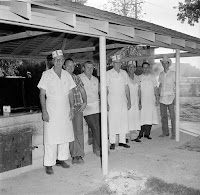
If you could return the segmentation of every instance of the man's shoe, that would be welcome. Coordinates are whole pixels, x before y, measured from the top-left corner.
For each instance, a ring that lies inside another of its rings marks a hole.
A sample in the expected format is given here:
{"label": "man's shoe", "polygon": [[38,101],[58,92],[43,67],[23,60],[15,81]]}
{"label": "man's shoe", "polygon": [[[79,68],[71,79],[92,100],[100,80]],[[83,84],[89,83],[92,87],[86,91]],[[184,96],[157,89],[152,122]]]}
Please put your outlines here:
{"label": "man's shoe", "polygon": [[114,150],[115,148],[115,144],[111,144],[110,146],[110,150]]}
{"label": "man's shoe", "polygon": [[137,138],[130,141],[140,142],[142,141],[138,138]]}
{"label": "man's shoe", "polygon": [[143,136],[148,139],[153,139],[149,136]]}
{"label": "man's shoe", "polygon": [[53,174],[54,174],[52,167],[53,166],[45,166],[46,173],[50,175]]}
{"label": "man's shoe", "polygon": [[98,150],[95,152],[96,156],[100,157],[101,156],[101,152]]}
{"label": "man's shoe", "polygon": [[78,164],[78,162],[77,157],[72,157],[72,164]]}
{"label": "man's shoe", "polygon": [[162,137],[169,136],[169,134],[162,134],[158,137]]}
{"label": "man's shoe", "polygon": [[172,135],[170,139],[173,140],[175,139],[175,136]]}
{"label": "man's shoe", "polygon": [[77,156],[76,158],[77,160],[77,164],[84,164],[84,161],[82,157],[81,156]]}
{"label": "man's shoe", "polygon": [[130,148],[130,146],[126,144],[122,143],[119,143],[119,146],[126,148]]}
{"label": "man's shoe", "polygon": [[62,166],[64,168],[69,168],[71,166],[69,165],[64,161],[56,160],[56,165],[58,166]]}

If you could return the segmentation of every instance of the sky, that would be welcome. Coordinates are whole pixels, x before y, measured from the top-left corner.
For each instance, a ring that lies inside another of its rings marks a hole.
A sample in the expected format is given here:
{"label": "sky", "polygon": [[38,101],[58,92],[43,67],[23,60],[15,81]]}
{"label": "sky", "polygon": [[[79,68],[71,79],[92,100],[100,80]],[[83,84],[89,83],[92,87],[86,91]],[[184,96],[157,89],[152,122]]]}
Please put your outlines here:
{"label": "sky", "polygon": [[[184,2],[184,0],[141,0],[145,3],[142,6],[143,12],[142,10],[143,14],[142,20],[166,27],[189,35],[200,38],[200,23],[196,24],[193,26],[191,26],[186,22],[182,24],[180,21],[177,21],[177,17],[178,9],[174,9],[173,6],[178,6],[178,2]],[[200,68],[200,57],[192,57],[188,58],[182,58],[180,59],[181,63],[189,63],[193,66]],[[101,9],[103,9],[103,5],[107,3],[109,1],[107,0],[88,0],[87,4],[86,5],[94,7]],[[155,51],[157,52],[155,53],[171,53],[175,52],[175,51],[167,49],[160,49]],[[173,62],[175,62],[175,59],[172,59]],[[140,2],[140,0],[137,1]]]}

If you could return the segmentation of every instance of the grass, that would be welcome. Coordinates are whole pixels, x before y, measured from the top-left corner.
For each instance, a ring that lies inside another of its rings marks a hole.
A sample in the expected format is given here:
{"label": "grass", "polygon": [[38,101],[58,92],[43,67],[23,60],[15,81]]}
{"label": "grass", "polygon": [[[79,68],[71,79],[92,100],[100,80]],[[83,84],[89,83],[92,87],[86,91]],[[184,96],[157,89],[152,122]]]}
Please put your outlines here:
{"label": "grass", "polygon": [[[145,184],[145,189],[137,193],[139,194],[136,195],[200,195],[200,190],[195,189],[193,188],[189,188],[185,186],[174,183],[168,183],[160,179],[153,177],[149,177],[151,178],[148,178],[146,183]],[[115,195],[116,193],[111,191],[108,187],[107,185],[103,185],[103,186],[96,190],[88,193],[84,195]],[[135,195],[130,192],[127,194],[131,195]],[[125,193],[124,195],[126,195]]]}
{"label": "grass", "polygon": [[180,100],[180,120],[182,121],[199,122],[200,114],[200,97],[181,97]]}
{"label": "grass", "polygon": [[86,194],[84,195],[113,195],[113,193],[109,188],[108,186],[104,184],[103,186],[102,186],[98,189],[93,191]]}
{"label": "grass", "polygon": [[162,180],[154,177],[150,177],[152,178],[147,179],[146,186],[147,187],[138,194],[139,195],[200,195],[200,190],[192,189],[194,188],[189,188],[185,186],[176,184],[176,183],[169,184]]}
{"label": "grass", "polygon": [[181,149],[192,151],[200,152],[200,136],[199,136],[195,138],[190,141],[189,141],[182,145],[176,148]]}

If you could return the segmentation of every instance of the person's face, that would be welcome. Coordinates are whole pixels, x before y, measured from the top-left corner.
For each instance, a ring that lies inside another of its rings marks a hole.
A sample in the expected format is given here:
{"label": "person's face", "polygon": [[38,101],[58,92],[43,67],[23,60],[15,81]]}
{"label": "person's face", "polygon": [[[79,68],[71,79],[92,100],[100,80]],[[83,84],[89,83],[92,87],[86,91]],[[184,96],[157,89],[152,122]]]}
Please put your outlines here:
{"label": "person's face", "polygon": [[86,63],[84,69],[84,73],[88,76],[92,76],[93,70],[94,68],[93,64],[90,63]]}
{"label": "person's face", "polygon": [[71,74],[73,73],[75,66],[74,67],[74,62],[69,60],[67,60],[63,66],[63,68]]}
{"label": "person's face", "polygon": [[128,70],[129,73],[132,74],[136,71],[136,66],[134,64],[130,64]]}
{"label": "person's face", "polygon": [[164,70],[168,70],[170,65],[168,61],[164,61],[163,60],[162,65],[164,69]]}
{"label": "person's face", "polygon": [[63,63],[64,63],[64,59],[63,56],[59,56],[55,57],[52,61],[54,65],[55,66],[62,67]]}
{"label": "person's face", "polygon": [[143,64],[143,74],[149,74],[150,68],[151,67],[147,64]]}
{"label": "person's face", "polygon": [[120,63],[122,62],[114,62],[114,68],[116,69],[120,69],[122,64]]}

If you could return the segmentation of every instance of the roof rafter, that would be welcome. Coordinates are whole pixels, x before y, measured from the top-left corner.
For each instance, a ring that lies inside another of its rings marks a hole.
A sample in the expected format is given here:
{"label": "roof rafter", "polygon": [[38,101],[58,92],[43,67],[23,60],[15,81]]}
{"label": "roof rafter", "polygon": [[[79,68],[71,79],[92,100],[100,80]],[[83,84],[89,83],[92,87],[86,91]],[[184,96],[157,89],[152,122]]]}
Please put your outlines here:
{"label": "roof rafter", "polygon": [[33,6],[32,11],[34,12],[41,13],[46,15],[55,16],[57,20],[72,27],[75,27],[76,25],[76,14],[72,13],[70,13],[58,11],[46,9],[43,9],[35,8]]}
{"label": "roof rafter", "polygon": [[35,31],[26,31],[24,32],[18,33],[10,35],[0,37],[0,43],[3,43],[4,42],[16,40],[30,37],[42,35],[47,34],[52,32]]}
{"label": "roof rafter", "polygon": [[[63,52],[64,54],[75,53],[90,52],[95,51],[96,49],[96,47],[94,46],[92,47],[88,47],[82,48],[72,49],[64,50]],[[109,44],[111,45],[107,45],[106,48],[107,49],[111,49],[122,48],[126,46],[128,46],[128,44]],[[48,51],[50,52],[42,52],[39,54],[44,55],[48,55],[52,53],[52,51]]]}
{"label": "roof rafter", "polygon": [[10,11],[16,14],[21,16],[26,19],[29,20],[31,19],[31,6],[30,2],[16,1],[11,1]]}
{"label": "roof rafter", "polygon": [[54,38],[50,37],[46,39],[42,44],[37,47],[30,53],[28,54],[31,56],[33,56],[40,52],[40,51],[48,45],[54,40],[52,39]]}

